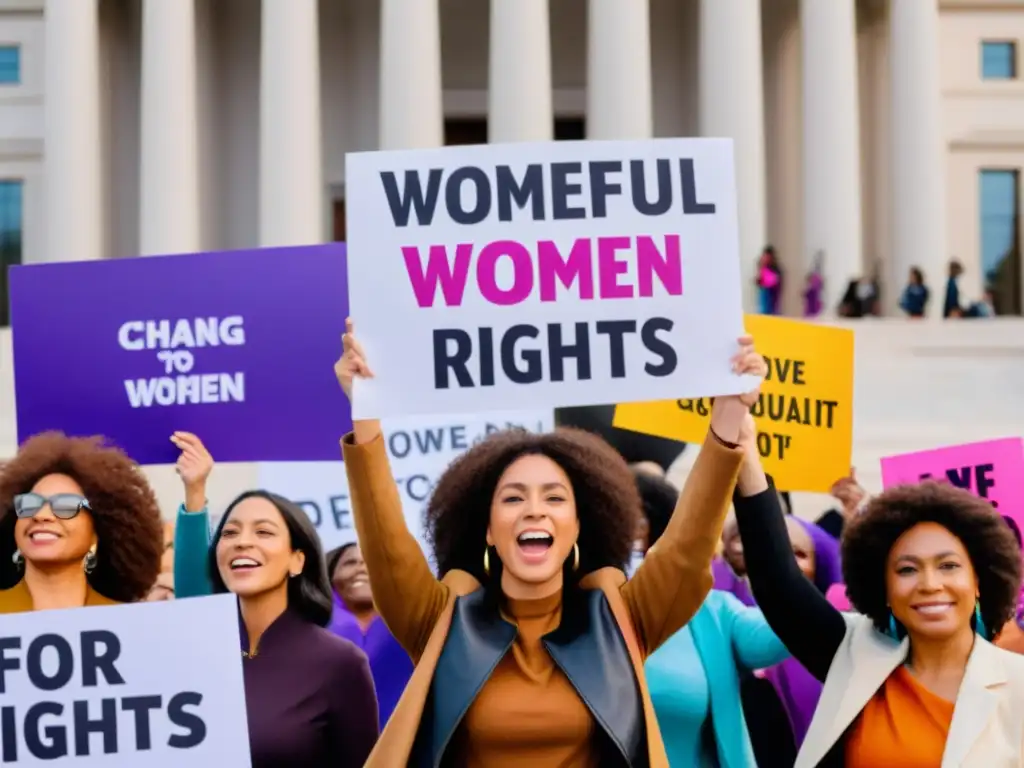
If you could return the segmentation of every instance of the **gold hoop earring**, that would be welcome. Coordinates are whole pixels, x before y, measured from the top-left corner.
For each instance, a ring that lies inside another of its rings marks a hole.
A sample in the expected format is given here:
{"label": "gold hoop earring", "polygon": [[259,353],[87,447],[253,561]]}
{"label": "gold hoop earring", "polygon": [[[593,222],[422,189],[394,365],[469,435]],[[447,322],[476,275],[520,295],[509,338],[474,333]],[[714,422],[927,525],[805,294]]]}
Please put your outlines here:
{"label": "gold hoop earring", "polygon": [[483,565],[484,571],[486,576],[490,577],[489,549],[489,546],[485,546],[485,551],[483,557]]}
{"label": "gold hoop earring", "polygon": [[573,550],[574,557],[573,564],[573,570],[574,572],[578,570],[580,562],[580,554],[579,550],[578,543],[574,543]]}

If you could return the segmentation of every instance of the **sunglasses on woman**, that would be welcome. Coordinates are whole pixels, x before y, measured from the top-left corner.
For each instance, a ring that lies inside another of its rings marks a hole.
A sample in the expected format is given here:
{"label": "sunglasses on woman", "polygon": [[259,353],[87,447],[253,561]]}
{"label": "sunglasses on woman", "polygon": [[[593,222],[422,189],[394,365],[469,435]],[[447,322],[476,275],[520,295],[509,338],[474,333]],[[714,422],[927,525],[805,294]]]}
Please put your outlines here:
{"label": "sunglasses on woman", "polygon": [[85,498],[77,494],[63,493],[47,497],[31,492],[14,495],[14,507],[17,518],[27,519],[34,517],[44,506],[49,505],[56,518],[67,520],[74,518],[82,509],[91,510],[89,503]]}

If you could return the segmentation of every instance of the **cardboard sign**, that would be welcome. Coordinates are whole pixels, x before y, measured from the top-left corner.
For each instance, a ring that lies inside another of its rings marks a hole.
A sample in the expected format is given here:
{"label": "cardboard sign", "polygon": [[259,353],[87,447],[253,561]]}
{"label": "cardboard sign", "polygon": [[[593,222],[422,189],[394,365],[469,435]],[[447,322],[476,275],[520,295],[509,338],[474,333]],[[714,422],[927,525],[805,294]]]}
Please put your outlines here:
{"label": "cardboard sign", "polygon": [[750,388],[749,378],[732,375],[728,362],[742,325],[742,311],[733,143],[723,139],[669,139],[661,140],[528,143],[347,154],[350,311],[376,376],[355,382],[355,419],[486,411],[496,407],[518,410],[736,393]]}
{"label": "cardboard sign", "polygon": [[[768,364],[768,373],[762,385],[760,399],[752,410],[758,429],[757,443],[766,471],[772,475],[779,490],[827,493],[836,480],[849,474],[852,454],[854,335],[850,330],[762,315],[747,315],[745,325]],[[709,399],[648,402],[617,405],[613,426],[638,432],[694,443],[702,442],[709,428],[711,403]]]}
{"label": "cardboard sign", "polygon": [[180,768],[184,766],[216,765],[220,768],[247,768],[251,767],[236,599],[232,594],[175,601],[7,614],[0,637],[1,762],[27,766],[80,766],[84,768]]}
{"label": "cardboard sign", "polygon": [[1004,516],[1014,521],[1020,531],[1024,531],[1024,439],[1005,438],[904,454],[883,458],[881,462],[883,486],[887,488],[903,484],[915,484],[925,480],[943,480],[989,501]]}

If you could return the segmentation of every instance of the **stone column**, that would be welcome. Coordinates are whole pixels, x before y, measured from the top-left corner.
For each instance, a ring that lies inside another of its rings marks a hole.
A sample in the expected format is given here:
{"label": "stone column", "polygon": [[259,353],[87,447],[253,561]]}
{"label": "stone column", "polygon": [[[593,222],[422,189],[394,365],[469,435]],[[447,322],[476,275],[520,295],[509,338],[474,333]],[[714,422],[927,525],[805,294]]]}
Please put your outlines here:
{"label": "stone column", "polygon": [[586,137],[593,139],[649,139],[653,133],[650,21],[649,0],[590,0],[588,10]]}
{"label": "stone column", "polygon": [[[804,267],[809,270],[815,253],[823,251],[825,288],[823,299],[826,313],[834,313],[849,281],[863,275],[861,192],[861,169],[856,12],[854,0],[801,0],[803,58],[804,230]],[[793,275],[794,279],[802,279],[803,275]]]}
{"label": "stone column", "polygon": [[381,0],[380,85],[380,149],[405,149],[439,147],[444,144],[444,127],[441,74],[440,29],[438,0]]}
{"label": "stone column", "polygon": [[144,255],[200,251],[195,5],[193,0],[144,0],[142,10],[140,205],[140,253]]}
{"label": "stone column", "polygon": [[748,0],[701,0],[699,40],[699,122],[702,136],[732,138],[734,143],[740,236],[741,275],[745,308],[751,312],[756,306],[756,263],[767,237],[766,212],[766,183],[761,3]]}
{"label": "stone column", "polygon": [[88,260],[102,258],[105,245],[103,233],[104,188],[101,167],[101,131],[100,116],[98,0],[48,0],[45,7],[45,75],[44,140],[46,211],[46,261]]}
{"label": "stone column", "polygon": [[950,257],[946,250],[945,140],[943,130],[939,64],[939,21],[938,0],[890,0],[889,11],[890,34],[892,146],[891,161],[892,195],[892,243],[884,299],[888,311],[898,313],[899,296],[906,282],[909,268],[916,265],[922,268],[931,289],[928,315],[941,317],[945,289],[946,265]]}
{"label": "stone column", "polygon": [[551,49],[548,0],[490,0],[490,30],[488,139],[490,143],[551,140],[553,131]]}
{"label": "stone column", "polygon": [[324,184],[323,177],[318,12],[318,0],[262,0],[262,30],[260,98],[260,245],[265,246],[283,246],[321,243],[324,239]]}

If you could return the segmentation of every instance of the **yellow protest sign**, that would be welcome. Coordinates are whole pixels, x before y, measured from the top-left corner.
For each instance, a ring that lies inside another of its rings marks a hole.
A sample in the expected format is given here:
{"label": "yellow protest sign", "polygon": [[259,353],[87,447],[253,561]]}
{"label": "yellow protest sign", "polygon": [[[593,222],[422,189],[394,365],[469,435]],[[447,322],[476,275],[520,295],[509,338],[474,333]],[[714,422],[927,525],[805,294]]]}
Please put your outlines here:
{"label": "yellow protest sign", "polygon": [[[854,331],[758,314],[745,317],[746,330],[753,335],[758,349],[765,357],[770,369],[762,386],[760,399],[752,410],[758,429],[757,444],[767,472],[772,475],[779,490],[828,492],[834,481],[849,474],[852,452]],[[614,427],[689,442],[702,442],[707,432],[711,405],[708,399],[621,404],[615,408]]]}

